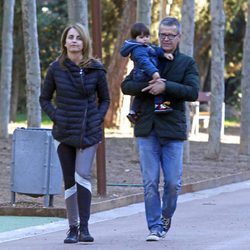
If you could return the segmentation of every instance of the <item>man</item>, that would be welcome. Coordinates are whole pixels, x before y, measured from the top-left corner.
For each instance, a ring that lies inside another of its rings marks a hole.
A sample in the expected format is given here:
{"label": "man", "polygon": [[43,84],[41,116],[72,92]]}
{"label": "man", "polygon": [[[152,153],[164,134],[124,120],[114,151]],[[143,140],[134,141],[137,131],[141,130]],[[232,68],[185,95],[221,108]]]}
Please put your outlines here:
{"label": "man", "polygon": [[[181,38],[181,26],[178,20],[172,17],[167,17],[160,22],[159,29],[159,35],[160,45],[166,53],[171,53],[175,56],[173,61],[168,61],[164,58],[159,58],[159,69],[161,78],[154,81],[146,82],[134,82],[131,75],[127,76],[123,82],[121,87],[124,94],[141,96],[141,116],[134,129],[139,151],[141,170],[143,179],[144,191],[145,209],[148,228],[150,232],[146,239],[148,241],[156,241],[165,236],[171,225],[171,219],[175,211],[177,202],[177,198],[181,188],[183,144],[187,137],[187,127],[185,113],[185,101],[194,101],[198,98],[199,84],[199,76],[196,64],[192,58],[179,52],[178,46]],[[170,100],[169,106],[174,110],[168,113],[154,113],[154,96],[159,94],[165,94],[165,99]],[[159,191],[160,169],[161,165],[164,181],[164,189],[162,199],[162,205]]]}

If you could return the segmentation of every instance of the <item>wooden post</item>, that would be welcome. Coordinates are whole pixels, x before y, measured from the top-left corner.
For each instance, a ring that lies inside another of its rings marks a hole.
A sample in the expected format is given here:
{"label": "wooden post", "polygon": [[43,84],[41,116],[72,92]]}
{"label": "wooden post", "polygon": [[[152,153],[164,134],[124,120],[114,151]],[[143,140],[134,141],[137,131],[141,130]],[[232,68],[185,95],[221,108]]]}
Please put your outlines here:
{"label": "wooden post", "polygon": [[[102,57],[102,51],[101,30],[101,5],[100,0],[93,0],[91,1],[92,21],[92,25],[93,47],[93,52],[94,56],[96,56],[101,59]],[[102,142],[98,145],[96,157],[97,173],[97,193],[102,196],[106,196],[106,168],[105,149],[105,145],[104,128],[102,127],[103,131],[103,135]]]}

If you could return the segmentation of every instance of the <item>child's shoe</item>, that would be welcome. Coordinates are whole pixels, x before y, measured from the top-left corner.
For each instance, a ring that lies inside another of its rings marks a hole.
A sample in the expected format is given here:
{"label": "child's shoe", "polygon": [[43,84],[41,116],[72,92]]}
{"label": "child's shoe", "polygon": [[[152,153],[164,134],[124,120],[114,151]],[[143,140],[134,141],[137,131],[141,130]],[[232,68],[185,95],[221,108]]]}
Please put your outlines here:
{"label": "child's shoe", "polygon": [[137,112],[135,113],[129,113],[127,116],[128,120],[133,124],[135,124],[137,121],[138,123],[138,121],[140,117],[139,113]]}
{"label": "child's shoe", "polygon": [[155,104],[155,108],[154,112],[159,113],[166,113],[174,111],[172,110],[174,109],[169,106],[170,104],[170,102],[168,101],[163,102],[165,103]]}

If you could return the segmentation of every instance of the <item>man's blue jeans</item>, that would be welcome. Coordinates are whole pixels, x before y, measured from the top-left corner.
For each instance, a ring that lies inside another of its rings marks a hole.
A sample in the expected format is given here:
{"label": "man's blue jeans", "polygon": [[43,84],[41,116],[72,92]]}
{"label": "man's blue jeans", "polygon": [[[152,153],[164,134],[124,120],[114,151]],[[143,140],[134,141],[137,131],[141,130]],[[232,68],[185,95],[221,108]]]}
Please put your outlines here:
{"label": "man's blue jeans", "polygon": [[[177,140],[160,140],[158,136],[153,131],[148,137],[137,137],[137,142],[139,151],[140,163],[144,187],[144,195],[146,215],[149,231],[162,231],[162,226],[161,217],[162,215],[167,218],[171,218],[175,212],[178,194],[181,188],[182,165],[183,153],[183,141]],[[162,169],[164,180],[164,188],[162,200],[162,205],[159,191],[160,173],[160,166]]]}

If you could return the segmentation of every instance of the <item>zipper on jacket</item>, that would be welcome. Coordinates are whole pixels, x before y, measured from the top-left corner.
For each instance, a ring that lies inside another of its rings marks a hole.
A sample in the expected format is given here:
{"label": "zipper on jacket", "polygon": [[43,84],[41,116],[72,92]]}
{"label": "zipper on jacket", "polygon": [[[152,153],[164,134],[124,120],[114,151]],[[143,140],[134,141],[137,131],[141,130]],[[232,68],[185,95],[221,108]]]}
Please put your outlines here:
{"label": "zipper on jacket", "polygon": [[83,68],[80,68],[80,75],[81,81],[83,84]]}
{"label": "zipper on jacket", "polygon": [[84,126],[86,121],[87,107],[84,112],[84,115],[82,125],[82,132],[80,138],[80,148],[82,149],[83,144],[84,130]]}
{"label": "zipper on jacket", "polygon": [[79,67],[80,69],[80,73],[79,71],[80,76],[81,84],[82,82],[82,87],[83,91],[85,91],[84,82],[84,78],[85,72],[84,74],[84,69]]}

